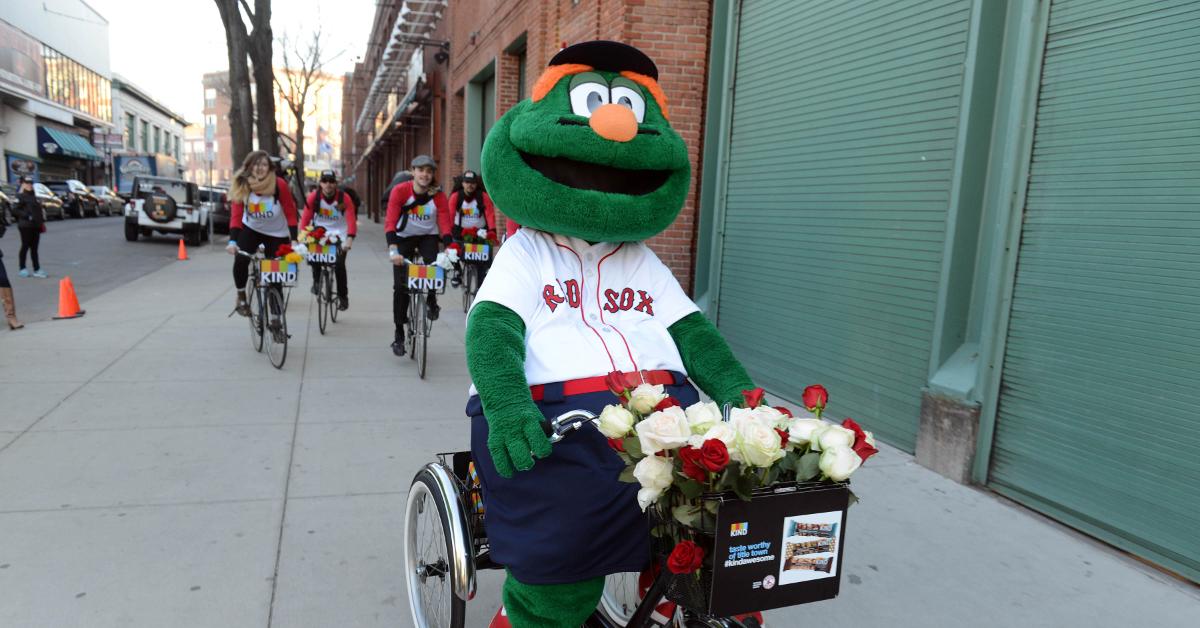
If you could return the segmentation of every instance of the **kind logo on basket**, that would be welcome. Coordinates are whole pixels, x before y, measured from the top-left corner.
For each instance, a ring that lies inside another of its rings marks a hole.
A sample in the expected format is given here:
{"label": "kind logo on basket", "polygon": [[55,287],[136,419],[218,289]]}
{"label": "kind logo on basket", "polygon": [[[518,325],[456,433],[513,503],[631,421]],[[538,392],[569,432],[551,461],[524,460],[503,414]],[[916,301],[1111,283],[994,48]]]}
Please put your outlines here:
{"label": "kind logo on basket", "polygon": [[749,522],[740,522],[731,524],[730,529],[730,537],[743,536],[749,534]]}
{"label": "kind logo on basket", "polygon": [[486,244],[479,244],[465,243],[464,259],[468,261],[478,261],[482,262],[489,260],[490,246]]}
{"label": "kind logo on basket", "polygon": [[444,273],[443,269],[437,266],[429,265],[424,266],[420,265],[410,264],[408,268],[407,287],[412,290],[440,290],[444,283]]}
{"label": "kind logo on basket", "polygon": [[307,261],[310,263],[318,263],[331,264],[336,263],[337,257],[337,249],[336,245],[328,244],[323,245],[315,243],[311,243],[307,245]]}
{"label": "kind logo on basket", "polygon": [[297,281],[298,269],[298,264],[282,260],[262,260],[260,268],[261,276],[261,282],[265,284],[293,284]]}

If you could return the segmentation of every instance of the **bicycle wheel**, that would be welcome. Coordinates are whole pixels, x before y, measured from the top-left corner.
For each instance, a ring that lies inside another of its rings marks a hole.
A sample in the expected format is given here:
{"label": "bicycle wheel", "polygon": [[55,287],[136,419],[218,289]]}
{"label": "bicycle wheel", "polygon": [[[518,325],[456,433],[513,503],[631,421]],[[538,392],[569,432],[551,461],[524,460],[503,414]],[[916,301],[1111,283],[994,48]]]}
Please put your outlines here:
{"label": "bicycle wheel", "polygon": [[466,313],[469,309],[474,297],[471,287],[472,285],[472,278],[474,274],[474,267],[470,264],[464,263],[462,282],[463,300],[463,312]]}
{"label": "bicycle wheel", "polygon": [[599,609],[609,621],[618,626],[626,626],[641,600],[638,588],[638,582],[639,574],[635,572],[624,572],[606,575]]}
{"label": "bicycle wheel", "polygon": [[409,601],[415,626],[435,628],[462,628],[465,623],[465,602],[453,593],[460,583],[456,582],[454,547],[451,538],[452,524],[450,518],[449,500],[458,498],[444,492],[430,470],[423,469],[414,479],[409,491],[405,517],[405,569]]}
{"label": "bicycle wheel", "polygon": [[280,288],[273,286],[267,290],[267,306],[264,310],[264,317],[266,321],[266,334],[269,338],[267,346],[267,351],[272,365],[277,369],[281,369],[286,359],[288,336],[286,320],[286,305]]}
{"label": "bicycle wheel", "polygon": [[423,293],[418,294],[410,294],[407,333],[408,349],[408,355],[411,361],[416,359],[416,337],[420,335],[419,330],[423,329],[423,321],[424,303],[425,297]]}
{"label": "bicycle wheel", "polygon": [[428,327],[426,323],[424,333],[419,333],[415,334],[415,342],[417,346],[414,351],[417,364],[419,378],[423,379],[426,371],[427,356]]}
{"label": "bicycle wheel", "polygon": [[326,276],[326,306],[328,310],[329,319],[336,324],[337,321],[338,303],[334,293],[334,272],[332,267],[327,267],[325,274]]}
{"label": "bicycle wheel", "polygon": [[250,325],[252,345],[256,352],[263,352],[264,334],[262,311],[262,302],[257,285],[248,285],[245,290],[247,306],[249,313],[248,320]]}
{"label": "bicycle wheel", "polygon": [[319,331],[323,335],[325,334],[329,318],[329,309],[327,308],[328,292],[328,276],[323,268],[318,274],[317,293],[316,297],[318,312]]}

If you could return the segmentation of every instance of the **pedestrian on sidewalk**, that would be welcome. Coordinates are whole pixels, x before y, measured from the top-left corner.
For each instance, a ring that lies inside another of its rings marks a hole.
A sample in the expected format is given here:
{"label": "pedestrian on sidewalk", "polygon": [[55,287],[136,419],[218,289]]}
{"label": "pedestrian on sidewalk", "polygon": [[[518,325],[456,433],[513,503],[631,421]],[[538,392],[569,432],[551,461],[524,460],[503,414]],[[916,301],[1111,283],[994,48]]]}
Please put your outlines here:
{"label": "pedestrian on sidewalk", "polygon": [[[49,275],[40,269],[39,251],[40,236],[46,230],[44,215],[33,188],[34,183],[31,177],[22,175],[17,200],[17,204],[13,209],[18,221],[18,229],[20,234],[21,244],[18,258],[20,270],[18,274],[22,277],[30,277],[45,278]],[[33,273],[29,272],[26,265],[27,254],[32,261]]]}
{"label": "pedestrian on sidewalk", "polygon": [[[16,317],[15,306],[12,289],[3,261],[3,252],[0,250],[0,302],[2,302],[5,316],[9,328],[13,330],[22,328],[23,326]],[[0,238],[5,235],[9,224],[5,212],[0,209]]]}
{"label": "pedestrian on sidewalk", "polygon": [[[404,326],[407,322],[409,298],[405,263],[419,252],[424,264],[433,264],[443,243],[449,243],[452,218],[447,197],[434,181],[437,164],[429,155],[419,155],[410,162],[414,179],[395,185],[388,197],[385,234],[389,248],[389,258],[393,265],[393,314],[395,329],[394,341],[391,347],[396,356],[404,355]],[[437,320],[440,311],[434,290],[430,290],[426,301],[428,320]]]}
{"label": "pedestrian on sidewalk", "polygon": [[238,250],[253,255],[260,244],[264,245],[267,257],[273,257],[280,246],[295,240],[297,236],[297,210],[294,198],[285,180],[275,175],[268,152],[258,150],[248,154],[234,178],[229,197],[232,201],[230,223],[230,237],[226,250],[234,256],[233,273],[236,290],[236,311],[243,316],[249,316],[249,308],[243,291],[249,276],[249,258],[237,255]]}
{"label": "pedestrian on sidewalk", "polygon": [[[337,175],[333,170],[325,170],[320,173],[319,190],[314,190],[306,199],[304,211],[299,222],[300,232],[311,224],[324,229],[326,234],[330,236],[336,235],[341,242],[335,265],[335,272],[338,300],[338,310],[343,311],[348,309],[348,288],[346,266],[346,256],[351,249],[357,234],[357,207],[350,195],[339,189]],[[312,294],[317,294],[320,265],[312,264],[313,282]]]}

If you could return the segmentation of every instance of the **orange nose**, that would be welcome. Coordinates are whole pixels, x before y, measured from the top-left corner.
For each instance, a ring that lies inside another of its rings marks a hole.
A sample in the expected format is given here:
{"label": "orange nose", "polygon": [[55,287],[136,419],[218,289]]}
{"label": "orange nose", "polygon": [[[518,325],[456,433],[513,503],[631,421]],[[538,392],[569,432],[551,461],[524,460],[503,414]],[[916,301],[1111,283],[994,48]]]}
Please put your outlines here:
{"label": "orange nose", "polygon": [[590,120],[590,126],[600,136],[613,141],[626,142],[636,137],[638,127],[636,118],[632,110],[624,106],[613,104],[605,104],[593,111]]}

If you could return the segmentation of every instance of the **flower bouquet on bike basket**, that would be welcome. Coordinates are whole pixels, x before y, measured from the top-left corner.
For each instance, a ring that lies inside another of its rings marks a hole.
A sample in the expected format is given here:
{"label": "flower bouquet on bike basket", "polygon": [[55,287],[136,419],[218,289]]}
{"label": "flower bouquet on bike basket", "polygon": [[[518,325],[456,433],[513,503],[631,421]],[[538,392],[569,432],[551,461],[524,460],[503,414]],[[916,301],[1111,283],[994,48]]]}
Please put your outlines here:
{"label": "flower bouquet on bike basket", "polygon": [[457,258],[469,262],[477,262],[481,263],[488,262],[495,251],[498,242],[489,231],[475,228],[463,228],[462,233],[462,243],[454,242],[449,245],[448,250],[452,250]]}
{"label": "flower bouquet on bike basket", "polygon": [[875,450],[873,436],[848,418],[839,425],[821,419],[829,395],[821,385],[806,388],[802,401],[813,417],[794,417],[786,408],[765,406],[762,388],[743,392],[744,407],[722,409],[710,401],[683,408],[658,385],[643,384],[630,390],[618,373],[609,377],[610,387],[622,403],[604,408],[597,425],[626,464],[621,480],[639,484],[638,502],[650,519],[656,568],[669,570],[665,597],[688,608],[720,617],[829,599],[838,595],[848,506],[855,501],[847,480]]}
{"label": "flower bouquet on bike basket", "polygon": [[310,224],[298,234],[298,242],[306,247],[305,258],[309,264],[333,264],[337,262],[338,248],[342,241],[341,236],[336,233],[328,233],[324,227],[314,227]]}

